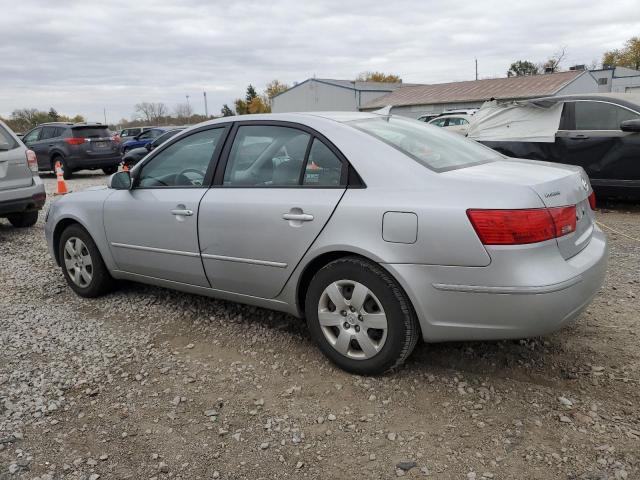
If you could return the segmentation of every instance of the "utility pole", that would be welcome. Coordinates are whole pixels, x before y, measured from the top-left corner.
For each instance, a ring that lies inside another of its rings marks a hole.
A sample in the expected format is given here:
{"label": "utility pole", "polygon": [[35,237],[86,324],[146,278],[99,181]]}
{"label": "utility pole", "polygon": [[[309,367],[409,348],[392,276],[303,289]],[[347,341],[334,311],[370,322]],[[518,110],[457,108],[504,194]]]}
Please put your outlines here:
{"label": "utility pole", "polygon": [[478,62],[476,57],[475,59],[475,79],[477,82],[478,78]]}
{"label": "utility pole", "polygon": [[103,108],[104,120],[104,124],[107,125],[106,112],[106,107]]}
{"label": "utility pole", "polygon": [[208,111],[207,98],[206,91],[204,91],[203,94],[204,98],[205,116],[207,119],[208,117]]}
{"label": "utility pole", "polygon": [[[187,110],[189,114],[191,113],[190,109],[189,96],[190,95],[186,94],[186,98],[187,106],[188,110]],[[187,123],[190,123],[190,115],[187,119]]]}

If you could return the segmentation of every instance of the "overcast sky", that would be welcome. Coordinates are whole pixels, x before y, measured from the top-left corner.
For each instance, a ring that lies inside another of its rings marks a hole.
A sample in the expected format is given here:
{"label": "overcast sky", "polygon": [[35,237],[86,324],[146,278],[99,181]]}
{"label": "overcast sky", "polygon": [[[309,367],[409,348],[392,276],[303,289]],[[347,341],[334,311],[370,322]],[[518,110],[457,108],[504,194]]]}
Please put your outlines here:
{"label": "overcast sky", "polygon": [[371,0],[328,1],[282,0],[258,1],[228,0],[101,0],[59,1],[0,0],[0,115],[7,116],[16,108],[32,107],[47,110],[52,106],[63,114],[83,114],[90,121],[102,121],[105,107],[109,123],[132,116],[136,102],[164,102],[172,109],[188,95],[196,113],[205,113],[202,92],[207,91],[210,113],[219,113],[222,103],[232,104],[250,82],[260,91],[274,77],[289,84],[311,77],[353,79],[360,71],[377,70],[399,74],[404,82],[431,83],[474,79],[474,57],[478,58],[480,78],[504,76],[511,62],[518,59],[542,61],[565,45],[567,53],[563,66],[600,61],[603,51],[621,47],[629,37],[640,34],[640,11],[637,0],[437,1],[425,0],[378,2]]}

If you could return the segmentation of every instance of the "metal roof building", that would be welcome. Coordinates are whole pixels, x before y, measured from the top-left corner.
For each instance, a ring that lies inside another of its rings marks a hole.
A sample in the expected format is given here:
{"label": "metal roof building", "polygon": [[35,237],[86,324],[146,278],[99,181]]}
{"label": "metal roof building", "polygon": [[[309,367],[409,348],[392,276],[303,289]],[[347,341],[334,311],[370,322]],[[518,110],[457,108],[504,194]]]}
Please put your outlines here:
{"label": "metal roof building", "polygon": [[272,113],[315,111],[357,111],[364,105],[378,98],[399,88],[403,83],[386,83],[312,78],[304,81],[275,96],[271,101]]}
{"label": "metal roof building", "polygon": [[404,86],[385,95],[377,97],[362,106],[360,110],[373,110],[391,105],[393,114],[415,118],[423,114],[440,113],[445,110],[469,108],[478,108],[486,101],[491,99],[506,100],[513,100],[578,93],[594,93],[598,91],[597,80],[587,71],[570,70],[565,72],[527,76],[499,78],[426,85]]}

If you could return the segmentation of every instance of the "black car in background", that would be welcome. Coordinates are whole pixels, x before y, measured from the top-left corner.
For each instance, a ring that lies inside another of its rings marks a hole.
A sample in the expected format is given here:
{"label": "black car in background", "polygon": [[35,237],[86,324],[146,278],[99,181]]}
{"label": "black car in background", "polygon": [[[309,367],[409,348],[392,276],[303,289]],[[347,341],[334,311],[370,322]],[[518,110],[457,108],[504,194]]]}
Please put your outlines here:
{"label": "black car in background", "polygon": [[610,94],[597,94],[571,95],[536,99],[529,102],[541,105],[563,104],[559,126],[553,143],[522,141],[491,141],[479,140],[484,144],[510,157],[523,158],[578,165],[584,168],[596,193],[603,196],[620,196],[640,198],[640,96],[628,93]]}
{"label": "black car in background", "polygon": [[71,178],[74,171],[89,169],[89,170],[102,169],[105,174],[112,174],[116,172],[121,161],[118,142],[114,141],[106,125],[89,123],[74,123],[54,122],[39,125],[26,133],[22,139],[28,148],[36,153],[39,171],[54,171],[56,161],[61,161],[65,180]]}
{"label": "black car in background", "polygon": [[143,147],[136,148],[126,151],[122,158],[123,163],[129,168],[135,165],[150,152],[163,143],[174,136],[185,128],[175,128],[164,133]]}

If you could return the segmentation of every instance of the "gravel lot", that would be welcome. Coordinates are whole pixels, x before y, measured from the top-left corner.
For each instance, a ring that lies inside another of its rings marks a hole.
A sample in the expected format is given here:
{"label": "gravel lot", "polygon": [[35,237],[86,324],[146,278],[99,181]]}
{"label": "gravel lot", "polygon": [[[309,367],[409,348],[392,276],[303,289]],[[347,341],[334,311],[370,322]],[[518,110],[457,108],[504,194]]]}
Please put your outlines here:
{"label": "gravel lot", "polygon": [[[523,341],[419,345],[405,367],[395,374],[374,378],[355,377],[334,369],[314,347],[300,321],[275,312],[129,283],[107,297],[88,301],[73,294],[47,253],[41,218],[36,227],[19,231],[0,219],[0,479],[71,479],[356,478],[529,479],[640,479],[640,242],[612,233],[610,267],[605,287],[575,325],[547,337]],[[599,222],[640,239],[640,207],[616,204],[598,212]],[[68,187],[78,189],[105,182],[104,175],[77,174]],[[46,176],[48,192],[54,191],[55,177]]]}

